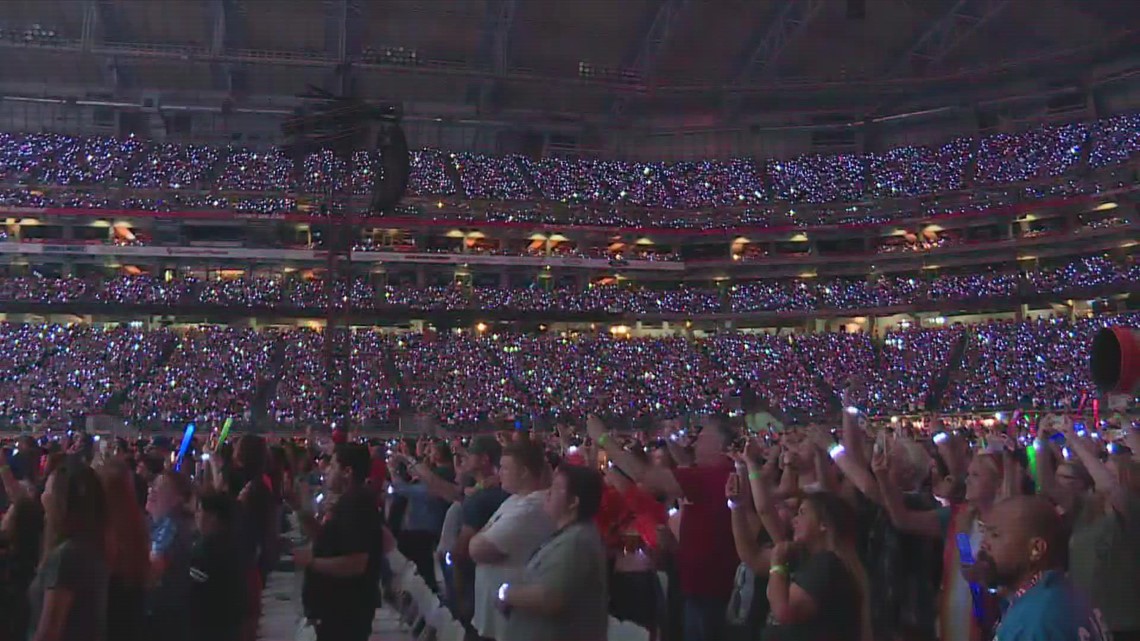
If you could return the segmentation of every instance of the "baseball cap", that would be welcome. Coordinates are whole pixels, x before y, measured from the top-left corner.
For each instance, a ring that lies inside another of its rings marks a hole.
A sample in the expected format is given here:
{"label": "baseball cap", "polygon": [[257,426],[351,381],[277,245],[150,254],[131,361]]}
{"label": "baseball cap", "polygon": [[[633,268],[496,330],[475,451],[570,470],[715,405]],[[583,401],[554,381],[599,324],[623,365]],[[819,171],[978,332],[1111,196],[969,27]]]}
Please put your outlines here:
{"label": "baseball cap", "polygon": [[487,455],[490,459],[493,465],[498,466],[502,452],[502,448],[498,441],[494,436],[488,435],[480,435],[474,437],[467,449],[468,453],[474,455]]}

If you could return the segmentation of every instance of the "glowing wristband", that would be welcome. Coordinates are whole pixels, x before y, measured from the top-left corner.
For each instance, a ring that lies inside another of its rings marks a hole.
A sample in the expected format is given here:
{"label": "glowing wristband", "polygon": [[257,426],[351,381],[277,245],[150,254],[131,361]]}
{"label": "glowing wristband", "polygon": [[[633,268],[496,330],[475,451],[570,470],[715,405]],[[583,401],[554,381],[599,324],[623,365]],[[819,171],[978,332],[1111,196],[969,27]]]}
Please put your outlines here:
{"label": "glowing wristband", "polygon": [[946,443],[949,437],[945,432],[939,432],[934,435],[933,440],[934,445],[940,445]]}
{"label": "glowing wristband", "polygon": [[769,575],[774,575],[778,574],[782,575],[787,576],[789,572],[787,566],[783,565],[772,565],[769,570]]}
{"label": "glowing wristband", "polygon": [[506,602],[509,588],[509,583],[503,583],[498,589],[497,594],[498,600],[502,602]]}
{"label": "glowing wristband", "polygon": [[608,442],[609,438],[608,434],[603,434],[598,437],[597,442],[600,447],[605,447],[606,443]]}
{"label": "glowing wristband", "polygon": [[727,505],[729,509],[733,511],[737,509],[739,507],[737,503],[730,499],[728,500],[727,501]]}
{"label": "glowing wristband", "polygon": [[828,452],[829,456],[832,460],[836,460],[845,454],[845,448],[843,444],[837,444],[829,448]]}
{"label": "glowing wristband", "polygon": [[761,477],[761,473],[758,471],[753,471],[748,473],[748,479],[751,480],[759,480]]}

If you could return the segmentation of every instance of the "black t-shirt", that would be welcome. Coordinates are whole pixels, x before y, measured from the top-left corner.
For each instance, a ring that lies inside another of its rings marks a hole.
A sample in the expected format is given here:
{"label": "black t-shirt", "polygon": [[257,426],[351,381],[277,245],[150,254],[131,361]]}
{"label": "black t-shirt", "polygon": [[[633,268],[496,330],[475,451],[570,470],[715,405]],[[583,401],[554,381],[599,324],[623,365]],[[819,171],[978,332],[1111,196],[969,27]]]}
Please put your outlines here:
{"label": "black t-shirt", "polygon": [[377,605],[381,564],[383,563],[383,520],[377,508],[374,496],[365,489],[356,489],[346,493],[338,499],[322,525],[312,545],[314,558],[329,558],[368,553],[367,570],[361,575],[345,578],[334,577],[313,572],[311,568],[305,571],[302,600],[307,618],[323,619],[344,614],[357,614],[374,609]]}
{"label": "black t-shirt", "polygon": [[817,614],[810,621],[787,625],[779,625],[770,614],[761,637],[763,641],[856,641],[861,637],[860,614],[856,601],[857,591],[855,579],[837,555],[828,550],[801,560],[792,572],[790,581],[812,596],[817,605]]}
{"label": "black t-shirt", "polygon": [[[934,637],[937,612],[937,595],[940,588],[942,563],[942,541],[901,532],[891,524],[889,517],[881,507],[861,495],[860,531],[863,535],[861,557],[870,581],[872,622],[875,638],[889,638],[905,632],[921,631],[928,637]],[[909,493],[904,495],[904,506],[911,511],[927,511],[938,507],[937,501],[928,493]]]}
{"label": "black t-shirt", "polygon": [[189,622],[195,631],[194,639],[202,639],[215,637],[240,626],[245,615],[248,598],[248,572],[250,560],[243,552],[243,546],[236,534],[219,534],[200,538],[192,550],[190,567],[191,593]]}
{"label": "black t-shirt", "polygon": [[510,495],[500,487],[494,486],[477,491],[465,498],[462,504],[462,524],[478,531],[482,529],[501,505]]}

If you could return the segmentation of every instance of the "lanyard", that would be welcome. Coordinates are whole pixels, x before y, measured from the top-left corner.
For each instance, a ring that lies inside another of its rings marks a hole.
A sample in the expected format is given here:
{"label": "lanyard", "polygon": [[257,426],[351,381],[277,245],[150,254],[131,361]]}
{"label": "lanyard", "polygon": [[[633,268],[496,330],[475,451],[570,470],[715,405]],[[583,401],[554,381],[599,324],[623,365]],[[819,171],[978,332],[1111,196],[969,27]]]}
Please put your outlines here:
{"label": "lanyard", "polygon": [[997,633],[1005,616],[1015,603],[1025,595],[1030,590],[1038,584],[1044,575],[1044,572],[1037,572],[1028,580],[1021,585],[1006,601],[1004,606],[1001,611],[1002,616],[994,623],[992,637],[996,639]]}
{"label": "lanyard", "polygon": [[1044,574],[1043,572],[1037,572],[1010,596],[1007,602],[1007,611],[1018,600],[1024,596],[1027,592],[1038,584]]}

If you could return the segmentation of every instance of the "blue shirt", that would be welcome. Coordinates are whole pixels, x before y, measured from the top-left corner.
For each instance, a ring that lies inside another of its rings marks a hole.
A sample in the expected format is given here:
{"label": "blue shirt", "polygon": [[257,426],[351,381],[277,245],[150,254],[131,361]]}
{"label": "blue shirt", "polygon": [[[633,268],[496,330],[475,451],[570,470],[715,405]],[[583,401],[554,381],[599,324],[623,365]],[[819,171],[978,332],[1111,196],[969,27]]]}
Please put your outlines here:
{"label": "blue shirt", "polygon": [[1101,619],[1099,611],[1093,609],[1085,597],[1074,588],[1063,572],[1051,571],[1044,574],[1038,583],[1010,605],[996,631],[994,641],[1111,641],[1111,637]]}
{"label": "blue shirt", "polygon": [[[391,485],[395,494],[406,497],[409,502],[404,516],[403,529],[407,531],[424,531],[431,532],[438,536],[442,529],[447,510],[450,506],[450,502],[432,494],[427,485],[421,482],[407,483],[397,478],[393,478]],[[454,481],[454,473],[449,469],[436,468],[435,474],[446,481]]]}

